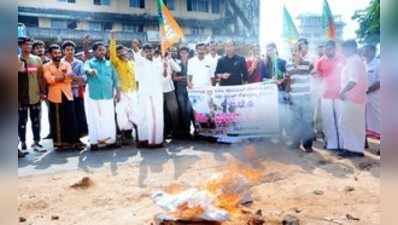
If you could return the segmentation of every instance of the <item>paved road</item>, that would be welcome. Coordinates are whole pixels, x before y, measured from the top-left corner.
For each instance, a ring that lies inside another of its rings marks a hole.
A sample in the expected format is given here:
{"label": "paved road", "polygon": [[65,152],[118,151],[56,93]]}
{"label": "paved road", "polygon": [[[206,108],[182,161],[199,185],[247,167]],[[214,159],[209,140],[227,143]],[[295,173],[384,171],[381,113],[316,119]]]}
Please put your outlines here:
{"label": "paved road", "polygon": [[[151,161],[151,163],[162,162],[177,158],[186,160],[188,162],[197,159],[206,154],[210,153],[222,160],[224,153],[237,153],[241,151],[244,144],[238,144],[230,145],[211,143],[200,141],[174,141],[176,142],[166,144],[165,148],[157,149],[138,149],[133,146],[126,146],[119,149],[109,150],[104,150],[93,152],[85,150],[81,151],[67,151],[61,152],[50,150],[45,153],[40,153],[32,152],[25,158],[18,160],[18,176],[27,176],[52,173],[75,170],[83,170],[88,172],[102,168],[108,168],[115,174],[118,165],[129,164],[138,165],[144,161]],[[51,147],[51,140],[47,140],[43,142],[46,147]]]}
{"label": "paved road", "polygon": [[[232,153],[235,155],[241,152],[243,143],[239,144],[230,145],[210,143],[203,141],[177,141],[166,144],[165,148],[153,150],[139,150],[133,146],[123,147],[119,149],[94,152],[86,151],[70,151],[58,152],[52,150],[52,140],[42,140],[43,146],[49,149],[47,153],[37,153],[29,150],[30,154],[25,158],[18,160],[18,176],[27,176],[77,170],[91,171],[102,168],[110,168],[111,172],[115,174],[118,165],[129,163],[138,165],[148,160],[152,162],[163,162],[169,159],[174,159],[178,158],[178,162],[184,160],[188,162],[209,153],[223,161],[223,153]],[[46,104],[42,103],[42,127],[41,136],[44,137],[48,134],[49,130]],[[32,132],[27,128],[27,143],[29,147],[32,142]],[[30,123],[28,123],[28,128],[30,128]],[[82,140],[86,142],[87,138]]]}
{"label": "paved road", "polygon": [[[162,163],[170,159],[179,161],[179,165],[183,166],[210,153],[214,157],[218,160],[223,161],[226,153],[231,154],[238,157],[242,157],[242,149],[247,143],[229,145],[210,143],[203,141],[177,141],[166,144],[165,148],[153,150],[142,150],[138,149],[133,146],[123,147],[119,149],[94,152],[86,151],[73,151],[57,152],[51,150],[52,140],[43,140],[42,143],[49,151],[45,153],[40,153],[32,152],[25,158],[18,160],[18,172],[19,176],[27,176],[52,173],[64,171],[83,170],[88,172],[102,168],[109,168],[112,173],[117,173],[117,169],[118,165],[126,164],[139,165],[143,163],[150,162],[151,164]],[[257,150],[261,150],[281,149],[285,147],[265,141],[256,143]],[[43,116],[42,121],[43,128],[42,131],[42,136],[48,134],[48,128],[47,117]],[[47,113],[45,105],[43,107],[43,115]],[[317,142],[318,148],[321,148],[322,144]],[[30,130],[26,136],[31,137]]]}

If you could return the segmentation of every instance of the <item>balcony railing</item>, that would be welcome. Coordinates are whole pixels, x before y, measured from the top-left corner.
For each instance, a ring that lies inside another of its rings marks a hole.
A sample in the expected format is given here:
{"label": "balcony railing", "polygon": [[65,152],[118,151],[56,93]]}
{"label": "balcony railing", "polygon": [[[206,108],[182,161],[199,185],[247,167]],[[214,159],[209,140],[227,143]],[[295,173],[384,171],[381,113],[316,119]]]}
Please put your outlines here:
{"label": "balcony railing", "polygon": [[[89,34],[93,40],[109,40],[109,31],[101,31],[83,30],[65,29],[49,28],[27,27],[26,31],[28,36],[39,39],[48,39],[63,40],[67,39],[74,40],[80,40],[85,36],[83,35]],[[130,41],[135,38],[139,39],[146,42],[147,38],[146,33],[132,32],[117,32],[118,38],[121,41]]]}
{"label": "balcony railing", "polygon": [[[26,27],[27,35],[35,39],[48,40],[59,42],[66,40],[73,40],[79,42],[87,34],[89,34],[92,40],[99,41],[107,41],[109,38],[109,31],[102,31],[82,30],[66,29],[48,28],[30,27]],[[147,32],[137,32],[117,31],[116,34],[118,41],[125,42],[129,42],[134,39],[138,39],[144,42],[148,41]],[[254,44],[258,43],[258,39],[255,37],[247,37],[228,35],[213,35],[210,39],[216,42],[222,42],[231,39],[237,42],[250,43]],[[207,41],[210,37],[207,35],[197,35],[185,35],[185,41],[189,43],[194,43]]]}

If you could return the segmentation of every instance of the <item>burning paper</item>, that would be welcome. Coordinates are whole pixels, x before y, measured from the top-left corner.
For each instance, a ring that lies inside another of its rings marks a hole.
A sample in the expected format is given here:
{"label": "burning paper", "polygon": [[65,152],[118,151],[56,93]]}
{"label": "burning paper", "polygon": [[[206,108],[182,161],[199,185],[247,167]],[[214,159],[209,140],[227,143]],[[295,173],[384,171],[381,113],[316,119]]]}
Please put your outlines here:
{"label": "burning paper", "polygon": [[191,188],[186,190],[180,185],[176,184],[172,184],[163,191],[156,192],[152,196],[154,203],[165,211],[165,214],[160,214],[154,217],[158,225],[163,221],[204,221],[223,222],[234,217],[239,217],[241,212],[240,205],[252,201],[250,190],[251,186],[261,181],[262,173],[250,167],[237,163],[232,163],[227,169],[225,173],[215,175],[199,189],[195,188]]}
{"label": "burning paper", "polygon": [[193,188],[176,194],[169,194],[165,192],[160,191],[153,194],[152,197],[154,203],[160,207],[169,214],[160,214],[156,216],[157,222],[168,220],[174,221],[178,220],[201,221],[199,220],[210,221],[215,221],[222,222],[228,220],[229,216],[227,211],[217,208],[214,204],[214,200],[210,193],[206,191],[201,191],[197,189]]}

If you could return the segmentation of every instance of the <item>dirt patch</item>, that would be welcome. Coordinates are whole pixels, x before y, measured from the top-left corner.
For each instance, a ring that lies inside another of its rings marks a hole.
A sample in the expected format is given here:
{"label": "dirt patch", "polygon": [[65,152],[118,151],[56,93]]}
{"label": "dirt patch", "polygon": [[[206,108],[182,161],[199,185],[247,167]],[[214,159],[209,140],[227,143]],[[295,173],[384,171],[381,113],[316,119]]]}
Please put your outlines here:
{"label": "dirt patch", "polygon": [[70,187],[74,189],[87,189],[95,184],[94,183],[89,177],[83,177],[81,180],[71,185]]}
{"label": "dirt patch", "polygon": [[[261,182],[250,188],[254,202],[246,206],[248,213],[243,216],[224,223],[221,225],[257,225],[264,219],[264,225],[281,225],[285,215],[289,214],[298,218],[301,225],[331,225],[335,224],[354,225],[379,225],[381,212],[380,201],[380,178],[373,173],[379,167],[379,163],[371,163],[373,172],[362,172],[358,165],[368,159],[340,160],[325,151],[316,151],[324,158],[330,159],[333,163],[326,166],[320,166],[318,157],[307,154],[301,157],[298,153],[280,146],[261,143],[256,145],[257,153],[250,147],[245,153],[242,146],[232,145],[224,150],[213,146],[203,151],[198,147],[186,152],[182,151],[165,159],[164,150],[159,150],[159,159],[155,153],[143,154],[143,159],[137,163],[117,164],[117,173],[112,173],[115,169],[115,165],[93,170],[88,173],[82,170],[24,177],[20,177],[18,181],[18,216],[26,218],[27,222],[21,222],[21,224],[47,225],[51,224],[68,225],[106,224],[119,225],[150,225],[154,220],[155,215],[163,211],[156,207],[150,197],[155,191],[164,190],[170,193],[180,192],[185,186],[199,187],[216,173],[225,170],[225,160],[236,159],[242,156],[250,159],[254,158],[265,175]],[[192,159],[192,150],[198,158],[187,167],[185,158]],[[314,190],[320,190],[324,193],[320,195],[313,194]],[[340,168],[353,168],[348,173]],[[255,215],[260,208],[262,216]],[[347,212],[354,218],[347,218]],[[52,215],[59,217],[55,221]],[[85,191],[69,191],[82,189]],[[197,225],[205,223],[193,223]]]}

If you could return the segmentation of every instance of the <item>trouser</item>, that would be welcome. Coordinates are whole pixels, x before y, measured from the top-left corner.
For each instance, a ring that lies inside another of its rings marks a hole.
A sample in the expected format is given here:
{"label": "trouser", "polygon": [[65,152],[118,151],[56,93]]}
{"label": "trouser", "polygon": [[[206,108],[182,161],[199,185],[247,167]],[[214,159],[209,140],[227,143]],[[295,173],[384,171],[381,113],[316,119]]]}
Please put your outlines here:
{"label": "trouser", "polygon": [[38,104],[21,105],[18,109],[18,133],[19,139],[22,143],[26,141],[26,127],[28,119],[28,112],[30,117],[31,123],[31,127],[33,135],[34,140],[35,142],[39,142],[40,141],[41,121],[41,103],[36,103]]}
{"label": "trouser", "polygon": [[80,138],[86,136],[88,133],[88,129],[86,115],[84,107],[84,98],[82,97],[75,97],[74,100],[74,105],[76,116],[76,117],[78,124],[78,133]]}
{"label": "trouser", "polygon": [[70,101],[62,94],[62,103],[54,103],[50,102],[49,105],[50,117],[49,119],[52,130],[54,146],[61,146],[67,144],[71,144],[78,143],[80,136],[78,130],[78,123],[76,115],[74,100]]}
{"label": "trouser", "polygon": [[175,135],[177,130],[179,126],[179,122],[178,120],[179,114],[178,105],[176,95],[174,91],[170,91],[172,92],[163,93],[164,99],[164,104],[165,132],[166,135],[170,134]]}
{"label": "trouser", "polygon": [[290,135],[290,125],[291,109],[290,105],[291,103],[290,99],[286,91],[279,91],[278,93],[279,113],[279,131],[281,136],[284,130],[289,137]]}
{"label": "trouser", "polygon": [[186,88],[187,87],[177,87],[176,90],[176,95],[178,104],[180,119],[180,129],[179,129],[182,134],[190,134],[191,120],[192,122],[193,114],[193,110],[188,96],[188,92]]}
{"label": "trouser", "polygon": [[292,120],[291,127],[293,143],[298,144],[302,143],[304,148],[311,148],[314,137],[313,120],[313,114],[314,110],[313,105],[309,96],[294,96],[291,98],[292,102],[291,108],[292,110]]}

